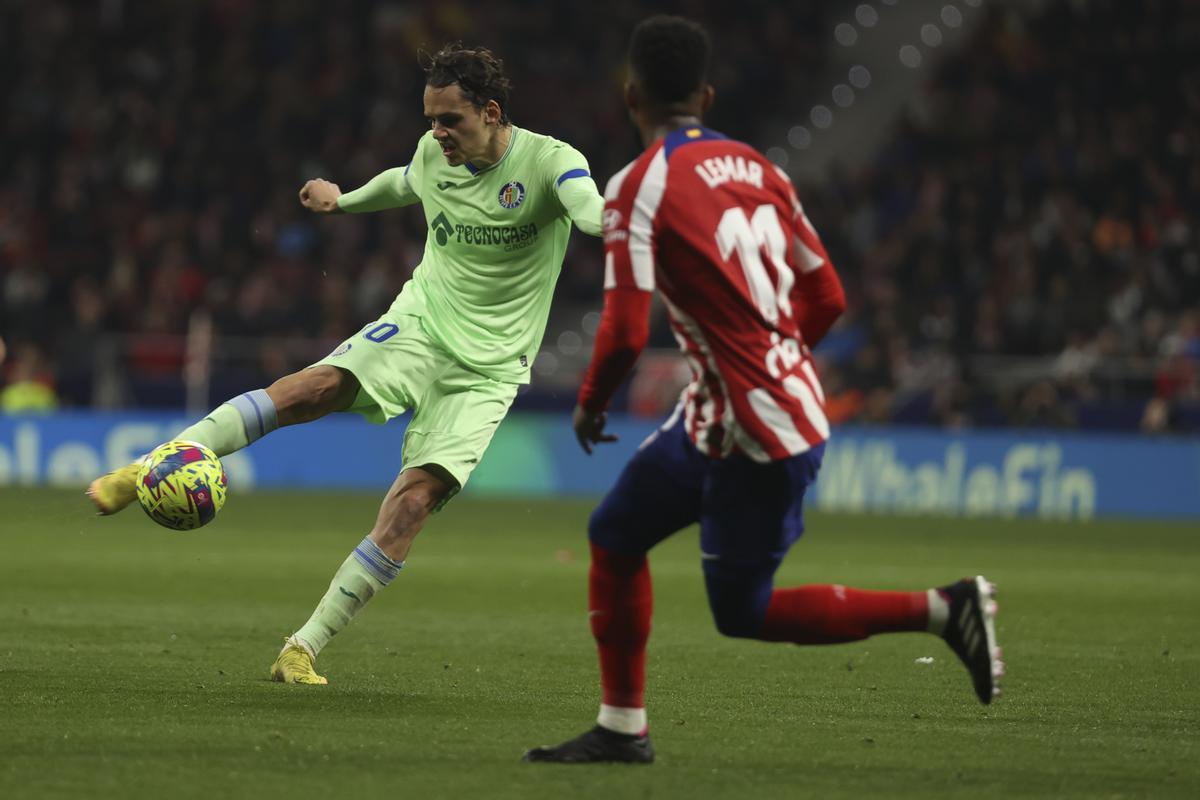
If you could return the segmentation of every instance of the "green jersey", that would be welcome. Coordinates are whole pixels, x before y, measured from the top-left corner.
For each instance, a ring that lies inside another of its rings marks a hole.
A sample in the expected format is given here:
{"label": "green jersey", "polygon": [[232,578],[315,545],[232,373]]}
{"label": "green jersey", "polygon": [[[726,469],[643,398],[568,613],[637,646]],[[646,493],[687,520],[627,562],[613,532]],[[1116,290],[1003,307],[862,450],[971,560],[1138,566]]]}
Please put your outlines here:
{"label": "green jersey", "polygon": [[408,166],[387,170],[360,189],[340,196],[338,206],[348,212],[374,211],[421,202],[429,228],[422,259],[388,313],[419,316],[431,336],[464,365],[494,379],[525,384],[544,333],[552,297],[567,246],[572,220],[588,234],[600,235],[603,201],[589,175],[587,160],[571,145],[513,126],[508,150],[498,162],[483,169],[448,164],[431,132],[422,137]]}

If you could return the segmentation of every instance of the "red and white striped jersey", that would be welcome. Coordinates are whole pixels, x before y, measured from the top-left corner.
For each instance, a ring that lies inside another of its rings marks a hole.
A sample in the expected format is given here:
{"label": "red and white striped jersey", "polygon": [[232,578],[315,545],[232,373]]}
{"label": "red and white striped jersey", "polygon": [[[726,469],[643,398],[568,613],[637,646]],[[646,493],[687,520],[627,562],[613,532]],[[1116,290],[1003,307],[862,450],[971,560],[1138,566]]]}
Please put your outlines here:
{"label": "red and white striped jersey", "polygon": [[649,292],[657,288],[665,302],[674,334],[692,369],[692,380],[682,393],[680,407],[688,433],[700,451],[714,458],[740,452],[761,463],[797,455],[826,440],[831,433],[824,409],[824,395],[807,346],[819,340],[844,308],[844,294],[825,250],[804,213],[788,177],[752,147],[698,126],[678,129],[659,140],[608,182],[604,218],[606,289],[634,288]]}

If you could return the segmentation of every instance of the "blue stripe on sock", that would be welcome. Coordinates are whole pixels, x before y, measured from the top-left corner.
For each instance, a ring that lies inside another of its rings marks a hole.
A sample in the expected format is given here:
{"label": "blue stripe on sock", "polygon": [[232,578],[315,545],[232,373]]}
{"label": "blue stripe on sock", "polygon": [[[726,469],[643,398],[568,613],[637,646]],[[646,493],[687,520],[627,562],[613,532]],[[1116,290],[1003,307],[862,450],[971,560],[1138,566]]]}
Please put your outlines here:
{"label": "blue stripe on sock", "polygon": [[264,425],[261,410],[258,404],[250,393],[245,393],[243,396],[249,401],[253,408],[256,416],[259,429],[259,438],[266,434],[265,433]]}
{"label": "blue stripe on sock", "polygon": [[390,578],[394,578],[400,570],[400,566],[390,560],[375,554],[369,554],[369,556],[377,568],[384,574]]}
{"label": "blue stripe on sock", "polygon": [[365,546],[367,550],[378,557],[385,564],[398,570],[404,566],[404,561],[396,561],[387,556],[368,535],[359,546]]}
{"label": "blue stripe on sock", "polygon": [[273,401],[264,389],[258,389],[238,396],[228,401],[238,412],[242,418],[247,440],[251,443],[258,440],[278,427],[277,414]]}
{"label": "blue stripe on sock", "polygon": [[365,559],[356,551],[355,556],[360,565],[378,581],[384,586],[389,585],[396,576],[395,574],[390,574]]}
{"label": "blue stripe on sock", "polygon": [[364,548],[361,545],[353,551],[357,559],[366,566],[382,575],[394,574],[398,571],[382,561],[374,554]]}
{"label": "blue stripe on sock", "polygon": [[356,548],[353,553],[354,557],[384,585],[389,584],[398,574],[404,563],[395,561],[388,557],[368,536]]}
{"label": "blue stripe on sock", "polygon": [[279,426],[275,404],[266,390],[261,389],[250,392],[252,396],[257,397],[258,402],[262,409],[264,424],[264,435],[277,429]]}
{"label": "blue stripe on sock", "polygon": [[353,552],[354,559],[373,577],[382,584],[386,585],[389,584],[393,576],[390,577],[384,572],[358,549]]}

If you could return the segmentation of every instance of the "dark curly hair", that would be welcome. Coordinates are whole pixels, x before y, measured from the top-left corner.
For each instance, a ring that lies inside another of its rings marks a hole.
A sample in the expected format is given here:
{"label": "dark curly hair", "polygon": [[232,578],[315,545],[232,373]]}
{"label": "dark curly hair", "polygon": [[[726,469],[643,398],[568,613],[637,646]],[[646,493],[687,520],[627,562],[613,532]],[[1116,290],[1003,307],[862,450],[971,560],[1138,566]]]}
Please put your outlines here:
{"label": "dark curly hair", "polygon": [[631,37],[629,49],[629,62],[640,83],[652,100],[665,104],[684,101],[705,84],[711,48],[710,37],[706,30],[694,21],[679,16],[657,15],[644,20],[635,27]]}
{"label": "dark curly hair", "polygon": [[500,124],[509,125],[508,104],[511,81],[504,75],[503,61],[486,48],[465,49],[460,43],[452,43],[431,55],[425,52],[421,53],[421,64],[426,74],[426,84],[434,88],[443,88],[457,83],[465,98],[477,109],[482,110],[490,100],[496,101],[501,111]]}

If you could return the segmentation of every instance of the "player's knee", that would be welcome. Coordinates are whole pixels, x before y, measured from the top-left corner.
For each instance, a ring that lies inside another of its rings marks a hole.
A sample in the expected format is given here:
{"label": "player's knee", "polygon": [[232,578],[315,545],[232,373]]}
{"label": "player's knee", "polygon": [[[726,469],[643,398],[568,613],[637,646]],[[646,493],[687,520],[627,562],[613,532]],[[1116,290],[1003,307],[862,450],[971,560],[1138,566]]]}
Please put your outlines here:
{"label": "player's knee", "polygon": [[267,390],[281,417],[281,424],[309,421],[332,411],[344,409],[349,406],[357,392],[358,384],[351,374],[335,367],[322,365],[303,370],[275,381]]}
{"label": "player's knee", "polygon": [[425,467],[405,470],[393,486],[385,500],[382,514],[395,528],[421,524],[435,509],[439,507],[457,486],[452,477],[442,467]]}
{"label": "player's knee", "polygon": [[747,609],[731,607],[712,608],[713,618],[717,631],[724,636],[735,638],[756,638],[762,626],[762,616],[751,613],[747,613]]}
{"label": "player's knee", "polygon": [[723,635],[736,638],[758,638],[770,599],[773,569],[767,566],[727,564],[719,560],[704,561],[705,579],[710,608],[716,628]]}
{"label": "player's knee", "polygon": [[321,365],[307,370],[307,399],[310,404],[318,409],[330,411],[346,407],[353,398],[353,393],[357,391],[357,381],[346,371],[326,365]]}
{"label": "player's knee", "polygon": [[401,529],[407,528],[424,521],[431,512],[437,501],[426,487],[415,486],[407,489],[395,497],[391,517],[392,526]]}
{"label": "player's knee", "polygon": [[421,492],[411,490],[388,496],[385,500],[375,527],[372,533],[386,553],[400,547],[406,548],[420,531],[429,513],[428,500],[423,497]]}
{"label": "player's knee", "polygon": [[620,533],[627,528],[627,521],[615,506],[606,498],[591,514],[588,525],[588,533],[589,541],[604,548],[611,550],[620,550]]}

